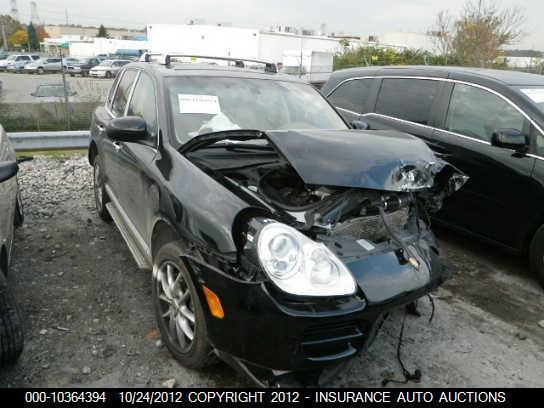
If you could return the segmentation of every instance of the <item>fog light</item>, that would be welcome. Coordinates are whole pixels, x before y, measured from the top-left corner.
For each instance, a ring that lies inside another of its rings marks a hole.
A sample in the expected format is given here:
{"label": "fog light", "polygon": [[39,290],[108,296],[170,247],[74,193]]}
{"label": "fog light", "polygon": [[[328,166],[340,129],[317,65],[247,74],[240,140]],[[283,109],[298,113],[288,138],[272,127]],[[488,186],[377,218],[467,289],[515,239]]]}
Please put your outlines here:
{"label": "fog light", "polygon": [[224,317],[224,313],[219,297],[211,290],[205,286],[203,286],[203,290],[211,313],[214,317],[221,319],[225,318]]}

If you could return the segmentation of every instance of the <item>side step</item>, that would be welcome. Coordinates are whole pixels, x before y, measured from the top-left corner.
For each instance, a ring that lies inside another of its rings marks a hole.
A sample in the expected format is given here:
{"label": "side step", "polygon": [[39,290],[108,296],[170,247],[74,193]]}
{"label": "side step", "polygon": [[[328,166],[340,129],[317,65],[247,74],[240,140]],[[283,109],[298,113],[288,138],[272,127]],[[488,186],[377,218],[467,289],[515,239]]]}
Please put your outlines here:
{"label": "side step", "polygon": [[127,227],[118,211],[111,201],[105,205],[108,211],[117,227],[126,243],[135,261],[140,269],[151,269],[152,265],[148,262],[146,258],[138,246],[133,239]]}

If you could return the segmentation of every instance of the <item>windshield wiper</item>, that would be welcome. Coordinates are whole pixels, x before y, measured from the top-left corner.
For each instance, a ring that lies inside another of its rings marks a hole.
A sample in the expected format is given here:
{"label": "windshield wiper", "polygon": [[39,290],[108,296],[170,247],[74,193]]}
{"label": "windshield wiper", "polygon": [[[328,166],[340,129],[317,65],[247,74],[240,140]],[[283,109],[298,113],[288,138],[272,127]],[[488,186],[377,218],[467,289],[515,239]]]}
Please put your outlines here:
{"label": "windshield wiper", "polygon": [[[237,130],[232,130],[213,132],[200,135],[195,137],[180,147],[179,151],[182,155],[200,149],[208,147],[218,142],[230,140],[235,141],[245,141],[259,139],[266,139],[265,133],[259,130],[249,129],[235,129]],[[235,143],[231,145],[227,146],[234,149],[240,147],[242,147]],[[225,145],[221,146],[225,148]]]}

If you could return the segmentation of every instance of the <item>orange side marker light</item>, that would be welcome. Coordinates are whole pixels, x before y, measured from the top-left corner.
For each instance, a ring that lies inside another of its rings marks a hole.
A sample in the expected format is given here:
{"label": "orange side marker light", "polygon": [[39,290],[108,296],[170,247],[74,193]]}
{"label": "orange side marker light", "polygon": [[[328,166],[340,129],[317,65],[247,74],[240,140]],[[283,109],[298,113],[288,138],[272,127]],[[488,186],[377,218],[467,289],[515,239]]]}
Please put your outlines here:
{"label": "orange side marker light", "polygon": [[224,319],[224,312],[219,298],[216,293],[211,290],[205,286],[203,286],[204,293],[211,313],[215,318]]}

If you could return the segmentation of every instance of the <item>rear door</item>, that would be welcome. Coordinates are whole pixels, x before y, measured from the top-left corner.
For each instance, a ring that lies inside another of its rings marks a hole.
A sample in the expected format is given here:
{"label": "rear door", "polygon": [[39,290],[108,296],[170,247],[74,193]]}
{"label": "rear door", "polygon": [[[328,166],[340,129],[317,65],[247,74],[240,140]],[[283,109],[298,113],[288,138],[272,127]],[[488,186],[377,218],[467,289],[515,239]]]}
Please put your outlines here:
{"label": "rear door", "polygon": [[436,114],[440,107],[440,96],[444,85],[443,81],[427,79],[385,77],[381,80],[381,84],[375,105],[371,113],[363,114],[363,120],[369,124],[371,129],[394,129],[411,134],[425,140],[434,151],[441,154],[434,142],[432,128]]}
{"label": "rear door", "polygon": [[528,135],[530,131],[530,123],[515,106],[497,93],[478,86],[465,83],[449,84],[451,95],[449,105],[440,128],[435,131],[434,139],[448,156],[447,161],[466,173],[470,178],[463,188],[446,200],[443,208],[437,215],[437,219],[507,246],[513,249],[520,249],[530,214],[534,213],[536,204],[532,193],[533,189],[531,176],[536,158],[523,154],[519,154],[509,149],[491,146],[491,137],[494,131],[501,128],[516,129]]}

